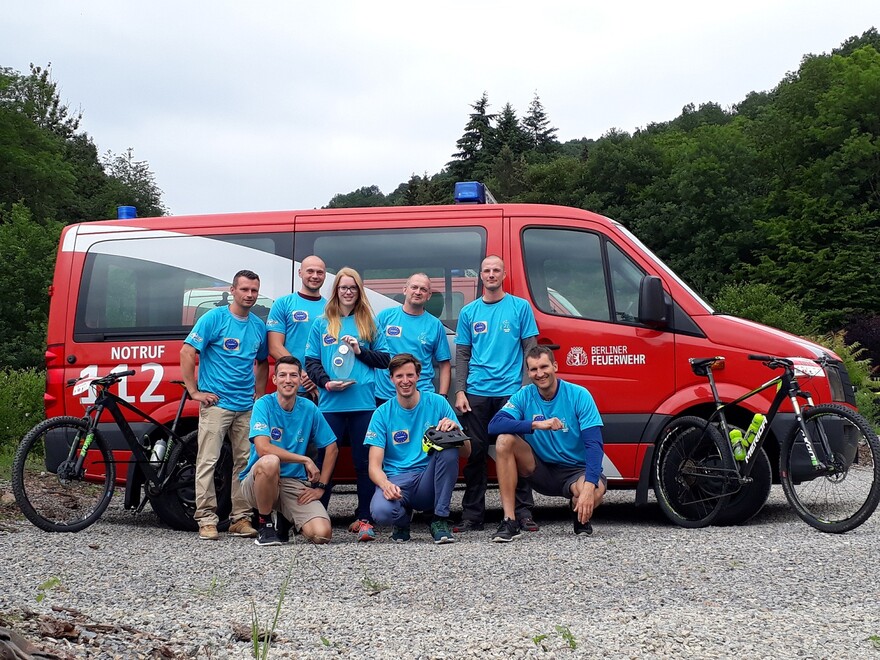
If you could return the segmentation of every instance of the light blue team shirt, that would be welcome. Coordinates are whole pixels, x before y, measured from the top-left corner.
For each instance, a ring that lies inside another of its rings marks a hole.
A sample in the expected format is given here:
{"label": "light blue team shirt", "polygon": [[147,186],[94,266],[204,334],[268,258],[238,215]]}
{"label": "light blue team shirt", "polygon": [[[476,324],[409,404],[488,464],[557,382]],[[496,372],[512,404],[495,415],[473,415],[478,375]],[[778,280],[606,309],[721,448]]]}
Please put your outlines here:
{"label": "light blue team shirt", "polygon": [[523,360],[521,340],[538,335],[538,328],[530,304],[523,299],[507,293],[500,301],[486,304],[481,297],[464,306],[460,313],[455,341],[457,345],[472,346],[466,393],[490,397],[510,396],[522,386]]}
{"label": "light blue team shirt", "polygon": [[456,422],[455,414],[446,398],[435,393],[421,392],[419,403],[411,410],[404,409],[398,402],[396,396],[383,404],[373,413],[363,444],[385,448],[383,471],[390,476],[406,472],[422,471],[427,468],[430,458],[422,448],[422,439],[425,432],[430,426],[436,426],[441,419],[446,418]]}
{"label": "light blue team shirt", "polygon": [[[377,317],[377,326],[388,351],[392,357],[400,353],[411,353],[423,366],[417,385],[420,392],[434,392],[434,361],[441,362],[450,360],[451,356],[444,326],[436,317],[426,312],[416,316],[406,313],[402,306],[382,310]],[[396,392],[387,371],[376,374],[376,397],[387,400],[396,397]]]}
{"label": "light blue team shirt", "polygon": [[199,351],[198,388],[202,391],[216,393],[219,398],[217,406],[224,409],[238,412],[251,409],[254,402],[255,384],[254,361],[268,359],[268,347],[265,323],[251,312],[244,321],[236,318],[228,307],[219,307],[211,310],[198,319],[185,341]]}
{"label": "light blue team shirt", "polygon": [[276,300],[273,304],[267,319],[267,331],[285,335],[284,345],[288,352],[299,360],[304,366],[305,350],[310,330],[316,319],[323,313],[326,301],[323,297],[318,300],[312,300],[304,297],[297,293],[291,293]]}
{"label": "light blue team shirt", "polygon": [[[257,436],[268,436],[271,444],[292,453],[305,455],[309,441],[313,441],[318,448],[322,448],[334,442],[336,437],[315,404],[308,400],[297,396],[292,411],[285,411],[279,403],[276,392],[262,397],[255,402],[251,416],[250,440],[251,444],[249,461],[239,477],[242,481],[259,458],[254,441]],[[307,480],[307,473],[303,464],[281,462],[280,477]]]}
{"label": "light blue team shirt", "polygon": [[[517,420],[538,421],[555,417],[564,424],[564,428],[556,431],[535,430],[523,437],[543,462],[578,467],[584,466],[588,456],[580,433],[586,428],[604,426],[592,396],[586,388],[558,379],[558,389],[555,397],[549,401],[544,400],[536,386],[531,384],[519,390],[499,411]],[[601,456],[598,466],[591,466],[597,474],[601,472]]]}
{"label": "light blue team shirt", "polygon": [[[345,412],[375,410],[374,380],[376,370],[366,365],[355,356],[353,368],[349,377],[356,382],[340,392],[330,392],[323,388],[319,388],[319,407],[322,412]],[[322,366],[331,380],[335,379],[331,361],[336,354],[339,344],[339,338],[331,335],[327,332],[327,318],[322,315],[313,324],[306,347],[306,358],[320,358]],[[349,335],[358,338],[361,346],[369,350],[386,350],[380,334],[371,343],[360,339],[354,315],[341,318],[341,329],[338,337]]]}

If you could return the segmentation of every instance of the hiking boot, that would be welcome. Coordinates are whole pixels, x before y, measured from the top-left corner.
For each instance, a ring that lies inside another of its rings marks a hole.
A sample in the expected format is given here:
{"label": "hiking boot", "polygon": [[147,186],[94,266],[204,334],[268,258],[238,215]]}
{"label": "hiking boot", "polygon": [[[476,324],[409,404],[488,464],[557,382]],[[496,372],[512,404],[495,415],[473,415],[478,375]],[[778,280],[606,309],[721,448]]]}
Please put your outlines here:
{"label": "hiking boot", "polygon": [[375,540],[376,536],[373,526],[368,520],[355,520],[349,527],[349,531],[357,534],[357,542],[367,542]]}
{"label": "hiking boot", "polygon": [[509,518],[505,518],[500,524],[498,529],[491,540],[494,542],[498,542],[507,543],[521,536],[521,531],[518,522]]}
{"label": "hiking boot", "polygon": [[526,517],[519,518],[518,522],[521,530],[527,532],[535,532],[539,531],[539,527],[533,519],[529,516],[524,516]]}
{"label": "hiking boot", "polygon": [[481,531],[485,528],[482,522],[466,519],[454,525],[452,531],[455,533],[464,533],[476,531]]}
{"label": "hiking boot", "polygon": [[199,540],[219,540],[219,534],[216,525],[204,525],[199,528]]}
{"label": "hiking boot", "polygon": [[257,530],[254,529],[248,519],[241,519],[229,525],[228,532],[229,536],[252,538],[257,536]]}
{"label": "hiking boot", "polygon": [[278,536],[274,523],[270,521],[260,526],[256,537],[254,541],[255,544],[261,546],[266,546],[281,545],[281,541]]}
{"label": "hiking boot", "polygon": [[438,519],[431,523],[430,528],[434,544],[440,544],[453,543],[455,540],[452,532],[450,529],[448,521],[444,519]]}
{"label": "hiking boot", "polygon": [[393,526],[392,529],[391,540],[396,543],[402,543],[407,542],[411,539],[410,531],[410,527],[403,527]]}

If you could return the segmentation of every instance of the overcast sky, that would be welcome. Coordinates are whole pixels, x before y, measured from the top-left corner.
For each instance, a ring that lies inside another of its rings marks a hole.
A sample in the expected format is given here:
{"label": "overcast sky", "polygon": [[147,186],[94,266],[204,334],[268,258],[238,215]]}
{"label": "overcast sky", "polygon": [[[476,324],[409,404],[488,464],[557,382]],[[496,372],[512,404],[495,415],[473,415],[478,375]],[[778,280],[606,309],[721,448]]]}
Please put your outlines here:
{"label": "overcast sky", "polygon": [[880,24],[878,0],[807,1],[669,2],[507,1],[311,2],[31,0],[5,3],[0,21],[0,64],[26,74],[29,62],[51,66],[63,100],[84,113],[83,125],[101,152],[134,148],[135,158],[148,161],[172,214],[313,208],[325,205],[333,195],[375,183],[387,194],[412,174],[436,173],[450,160],[474,102],[486,91],[493,112],[509,101],[521,117],[537,91],[560,140],[599,137],[612,127],[628,131],[677,116],[684,105],[713,101],[727,108],[752,91],[770,90],[809,53],[829,52],[847,38]]}

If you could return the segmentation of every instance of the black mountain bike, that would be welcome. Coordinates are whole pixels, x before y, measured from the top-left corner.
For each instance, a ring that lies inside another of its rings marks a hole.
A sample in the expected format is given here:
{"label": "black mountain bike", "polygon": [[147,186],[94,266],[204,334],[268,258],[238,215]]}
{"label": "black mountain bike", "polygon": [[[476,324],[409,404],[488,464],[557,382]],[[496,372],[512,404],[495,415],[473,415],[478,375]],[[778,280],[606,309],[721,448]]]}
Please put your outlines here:
{"label": "black mountain bike", "polygon": [[[850,531],[865,522],[874,512],[880,501],[880,441],[869,423],[861,416],[846,406],[835,404],[814,405],[811,396],[800,388],[794,363],[788,359],[763,355],[750,355],[748,359],[762,361],[769,369],[782,369],[783,373],[726,405],[720,400],[712,370],[723,365],[724,357],[690,359],[691,368],[696,375],[708,378],[717,409],[708,420],[688,416],[673,420],[663,431],[657,446],[657,460],[654,467],[655,492],[662,510],[674,522],[684,527],[701,527],[711,524],[740,490],[751,483],[750,475],[768,435],[768,430],[783,401],[790,400],[797,423],[782,442],[779,463],[779,475],[785,496],[799,517],[819,531],[835,533]],[[740,459],[736,458],[732,441],[739,441],[739,431],[731,429],[725,415],[725,408],[739,403],[771,387],[777,387],[777,392],[764,419],[755,419],[757,429],[750,445],[739,447]]]}
{"label": "black mountain bike", "polygon": [[[76,395],[93,388],[97,398],[81,418],[66,416],[47,419],[27,433],[18,447],[13,463],[12,481],[15,498],[24,516],[38,528],[53,532],[77,532],[95,523],[107,508],[116,485],[116,464],[127,463],[125,507],[140,512],[148,501],[161,519],[175,529],[195,531],[199,528],[193,518],[195,507],[195,462],[197,447],[197,431],[181,437],[176,431],[188,396],[184,389],[173,424],[169,428],[110,391],[110,387],[137,372],[125,370],[94,379],[86,377],[68,381]],[[232,465],[231,449],[226,441],[215,471],[215,483],[221,520],[227,516],[231,506],[230,493]],[[117,459],[98,427],[104,411],[109,412],[131,452],[131,460],[123,462]],[[154,425],[154,431],[139,441],[121,409],[126,408]]]}

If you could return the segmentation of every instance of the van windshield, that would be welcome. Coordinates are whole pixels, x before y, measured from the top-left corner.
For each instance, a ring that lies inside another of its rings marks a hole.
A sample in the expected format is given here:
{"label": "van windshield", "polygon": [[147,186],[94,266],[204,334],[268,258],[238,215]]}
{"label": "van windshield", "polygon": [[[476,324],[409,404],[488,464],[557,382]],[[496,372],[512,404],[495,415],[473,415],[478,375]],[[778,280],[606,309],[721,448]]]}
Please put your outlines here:
{"label": "van windshield", "polygon": [[714,309],[670,268],[646,246],[630,231],[617,221],[612,221],[616,227],[639,247],[647,257],[651,259],[655,264],[674,280],[692,296],[694,300],[698,303],[710,314],[714,314]]}

